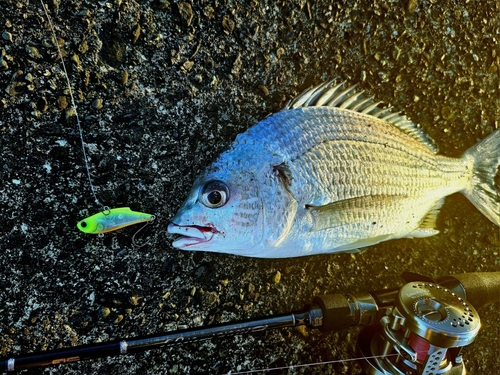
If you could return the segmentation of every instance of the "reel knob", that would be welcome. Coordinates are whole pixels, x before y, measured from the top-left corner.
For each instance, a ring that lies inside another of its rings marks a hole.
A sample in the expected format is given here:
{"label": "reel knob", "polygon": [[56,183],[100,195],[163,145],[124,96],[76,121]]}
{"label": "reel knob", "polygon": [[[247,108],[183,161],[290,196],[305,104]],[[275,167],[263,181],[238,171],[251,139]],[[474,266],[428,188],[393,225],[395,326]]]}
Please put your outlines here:
{"label": "reel knob", "polygon": [[423,375],[461,375],[466,373],[462,360],[462,352],[465,347],[473,342],[480,328],[480,320],[475,308],[458,295],[437,284],[424,282],[411,282],[401,288],[394,308],[391,314],[381,319],[381,326],[373,326],[365,328],[360,334],[358,340],[358,350],[363,357],[372,357],[363,359],[362,366],[366,374]]}

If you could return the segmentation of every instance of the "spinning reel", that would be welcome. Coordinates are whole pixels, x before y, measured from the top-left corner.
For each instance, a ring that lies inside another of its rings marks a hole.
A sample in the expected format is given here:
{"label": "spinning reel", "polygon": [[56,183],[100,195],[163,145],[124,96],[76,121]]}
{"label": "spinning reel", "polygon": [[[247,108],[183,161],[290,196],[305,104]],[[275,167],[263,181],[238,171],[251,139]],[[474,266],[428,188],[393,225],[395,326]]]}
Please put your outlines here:
{"label": "spinning reel", "polygon": [[395,302],[395,306],[389,316],[382,317],[380,326],[369,326],[363,329],[358,338],[358,347],[359,353],[363,358],[361,364],[366,374],[375,375],[462,375],[466,373],[462,358],[465,347],[473,342],[480,328],[480,319],[475,309],[466,300],[450,290],[438,284],[422,282],[411,282],[401,288]]}

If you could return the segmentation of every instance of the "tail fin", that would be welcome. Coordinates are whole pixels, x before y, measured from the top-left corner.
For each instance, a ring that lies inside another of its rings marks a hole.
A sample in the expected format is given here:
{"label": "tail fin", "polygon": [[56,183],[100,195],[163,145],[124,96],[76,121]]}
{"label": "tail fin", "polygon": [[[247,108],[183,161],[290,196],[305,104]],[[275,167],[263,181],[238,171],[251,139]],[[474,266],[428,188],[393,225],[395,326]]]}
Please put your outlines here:
{"label": "tail fin", "polygon": [[470,186],[464,192],[467,197],[476,207],[481,212],[496,225],[500,226],[500,129],[494,132],[471,148],[463,156],[474,159],[474,168]]}

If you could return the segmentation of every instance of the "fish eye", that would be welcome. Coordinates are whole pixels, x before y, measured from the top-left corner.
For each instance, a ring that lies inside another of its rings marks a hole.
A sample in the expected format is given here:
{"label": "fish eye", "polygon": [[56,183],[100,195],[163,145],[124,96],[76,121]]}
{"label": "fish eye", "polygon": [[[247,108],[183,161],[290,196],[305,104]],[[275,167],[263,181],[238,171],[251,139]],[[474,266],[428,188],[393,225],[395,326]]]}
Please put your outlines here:
{"label": "fish eye", "polygon": [[86,221],[82,221],[81,223],[81,227],[84,228],[88,227],[87,226],[87,225]]}
{"label": "fish eye", "polygon": [[201,201],[206,207],[211,208],[217,208],[221,207],[225,205],[229,199],[229,190],[226,184],[220,181],[211,181],[206,183],[202,190],[201,195]]}

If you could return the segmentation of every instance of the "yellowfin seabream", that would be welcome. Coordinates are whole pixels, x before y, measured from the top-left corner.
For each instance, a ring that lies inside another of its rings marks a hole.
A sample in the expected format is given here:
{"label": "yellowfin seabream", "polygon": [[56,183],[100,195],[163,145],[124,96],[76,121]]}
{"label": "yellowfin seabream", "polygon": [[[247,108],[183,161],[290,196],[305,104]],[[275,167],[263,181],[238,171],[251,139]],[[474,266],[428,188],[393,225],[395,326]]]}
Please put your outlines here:
{"label": "yellowfin seabream", "polygon": [[92,234],[99,234],[113,231],[131,225],[143,222],[148,222],[152,220],[153,215],[141,212],[133,211],[128,207],[108,209],[91,216],[77,223],[77,226],[82,232]]}
{"label": "yellowfin seabream", "polygon": [[282,111],[268,117],[238,136],[228,151],[223,154],[197,178],[186,200],[168,226],[168,232],[180,235],[172,244],[179,249],[210,251],[265,258],[278,258],[337,252],[354,252],[358,249],[391,239],[432,236],[438,233],[435,227],[436,218],[446,196],[458,192],[463,193],[493,224],[500,225],[500,205],[498,185],[500,178],[500,130],[495,131],[458,158],[440,156],[429,139],[407,118],[384,108],[362,93],[355,93],[355,86],[345,90],[341,84],[326,83],[299,96]]}

